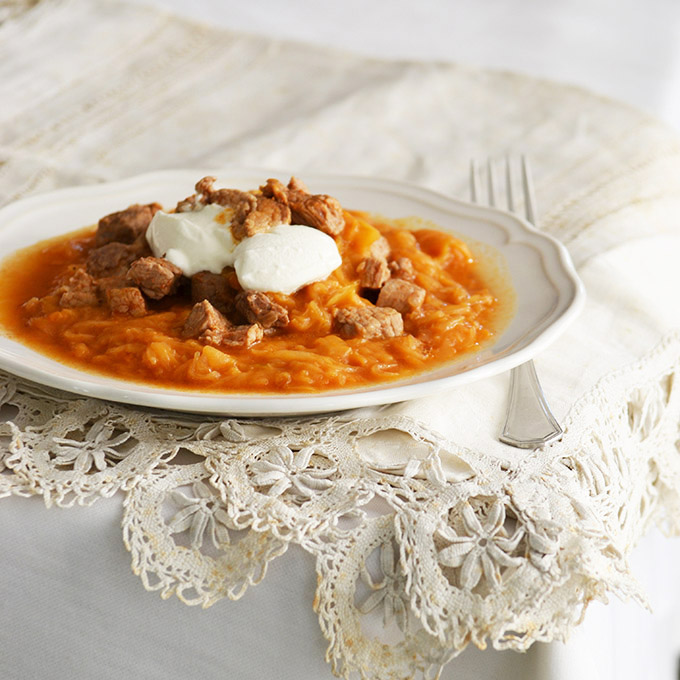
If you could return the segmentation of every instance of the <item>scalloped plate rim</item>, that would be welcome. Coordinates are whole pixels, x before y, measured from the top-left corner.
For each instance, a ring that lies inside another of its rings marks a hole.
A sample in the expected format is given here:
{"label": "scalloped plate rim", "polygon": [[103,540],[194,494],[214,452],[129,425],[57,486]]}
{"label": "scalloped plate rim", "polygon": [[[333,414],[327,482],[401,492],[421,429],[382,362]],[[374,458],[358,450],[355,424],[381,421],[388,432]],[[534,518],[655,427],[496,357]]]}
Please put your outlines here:
{"label": "scalloped plate rim", "polygon": [[[341,191],[369,192],[375,197],[390,194],[412,202],[431,206],[452,216],[470,218],[506,230],[508,244],[525,244],[539,252],[543,267],[548,259],[557,267],[545,274],[558,291],[554,305],[542,327],[531,328],[535,337],[522,344],[522,337],[516,338],[516,349],[460,371],[459,361],[409,379],[359,389],[330,391],[316,394],[268,395],[248,393],[222,394],[206,391],[168,389],[87,372],[55,361],[0,333],[0,368],[39,384],[77,394],[131,405],[213,415],[264,416],[304,415],[400,402],[430,395],[504,372],[532,358],[555,340],[578,315],[585,301],[585,291],[566,248],[555,238],[542,232],[520,217],[497,209],[461,201],[432,190],[397,180],[360,176],[314,173],[304,173],[304,181],[314,189],[337,195]],[[120,202],[138,200],[123,198],[147,189],[160,191],[172,183],[187,184],[190,192],[196,179],[207,174],[232,178],[239,176],[257,184],[243,186],[252,188],[272,176],[286,177],[296,173],[278,169],[228,165],[217,170],[185,169],[163,170],[112,181],[59,189],[21,199],[0,209],[0,249],[8,227],[47,208],[77,209],[77,201],[93,200],[103,204],[105,199],[122,197]],[[54,236],[77,229],[89,222],[84,220],[65,230],[55,231]],[[473,353],[463,358],[469,364],[475,362]],[[446,371],[446,375],[430,378],[428,374]],[[50,236],[26,240],[26,245]],[[349,210],[357,207],[343,202]],[[492,351],[493,343],[484,353]],[[504,331],[498,341],[505,337]]]}

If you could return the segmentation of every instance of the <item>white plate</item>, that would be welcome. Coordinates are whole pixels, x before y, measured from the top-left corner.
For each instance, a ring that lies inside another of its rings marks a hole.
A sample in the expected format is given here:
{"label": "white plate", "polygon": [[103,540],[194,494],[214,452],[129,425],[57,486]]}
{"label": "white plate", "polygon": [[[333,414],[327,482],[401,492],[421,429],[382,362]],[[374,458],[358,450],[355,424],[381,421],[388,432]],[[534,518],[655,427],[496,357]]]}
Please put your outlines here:
{"label": "white plate", "polygon": [[[428,220],[470,242],[476,242],[487,254],[494,251],[501,254],[517,298],[514,316],[502,334],[482,351],[418,376],[385,385],[312,395],[288,395],[222,394],[161,388],[88,373],[55,361],[7,337],[0,336],[0,366],[13,374],[74,393],[131,404],[183,411],[225,415],[287,415],[325,412],[413,399],[503,372],[533,357],[555,339],[575,317],[584,302],[584,291],[565,248],[557,241],[533,228],[529,223],[513,215],[484,207],[460,202],[421,188],[392,181],[355,177],[303,175],[312,192],[334,195],[347,209],[366,210],[391,218],[416,216]],[[261,169],[230,168],[219,171],[184,170],[159,172],[110,183],[61,190],[25,199],[0,210],[0,253],[9,253],[38,241],[96,223],[101,216],[136,203],[158,202],[168,208],[192,192],[197,179],[209,173],[218,176],[220,185],[245,189],[257,188],[267,177],[278,177],[285,181],[294,173]]]}

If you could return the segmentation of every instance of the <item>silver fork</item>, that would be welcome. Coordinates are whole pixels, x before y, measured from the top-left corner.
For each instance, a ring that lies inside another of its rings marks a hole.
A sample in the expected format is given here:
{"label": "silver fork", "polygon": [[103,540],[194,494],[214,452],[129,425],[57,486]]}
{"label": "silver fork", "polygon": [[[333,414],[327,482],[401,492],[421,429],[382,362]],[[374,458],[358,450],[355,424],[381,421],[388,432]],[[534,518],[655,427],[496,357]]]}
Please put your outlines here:
{"label": "silver fork", "polygon": [[[532,360],[512,369],[505,425],[499,437],[500,442],[519,448],[536,448],[559,437],[563,431],[550,409],[547,403]],[[522,182],[526,220],[536,226],[536,215],[534,193],[528,165],[526,158],[522,155],[521,160]],[[486,164],[488,204],[496,208],[499,198],[493,161],[489,159]],[[508,211],[515,212],[515,206],[513,192],[513,175],[510,160],[505,159],[505,190]],[[479,172],[477,165],[473,159],[470,169],[470,189],[472,202],[481,203]]]}

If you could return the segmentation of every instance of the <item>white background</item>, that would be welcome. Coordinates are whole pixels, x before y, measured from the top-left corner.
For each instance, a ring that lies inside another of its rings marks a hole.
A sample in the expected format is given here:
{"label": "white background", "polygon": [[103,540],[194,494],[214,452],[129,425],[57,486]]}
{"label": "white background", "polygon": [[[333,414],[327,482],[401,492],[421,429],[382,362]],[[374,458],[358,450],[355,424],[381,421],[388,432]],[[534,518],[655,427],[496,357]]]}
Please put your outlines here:
{"label": "white background", "polygon": [[143,4],[159,6],[224,28],[297,40],[390,59],[445,60],[511,70],[581,86],[607,96],[622,100],[661,118],[680,131],[680,3],[676,0],[269,0],[137,0]]}

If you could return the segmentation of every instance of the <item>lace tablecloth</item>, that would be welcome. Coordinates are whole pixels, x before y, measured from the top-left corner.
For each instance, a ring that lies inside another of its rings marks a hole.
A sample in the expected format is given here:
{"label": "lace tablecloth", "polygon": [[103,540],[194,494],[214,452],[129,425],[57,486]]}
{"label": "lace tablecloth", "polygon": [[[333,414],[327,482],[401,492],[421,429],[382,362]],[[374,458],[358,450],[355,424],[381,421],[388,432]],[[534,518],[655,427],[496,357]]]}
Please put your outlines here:
{"label": "lace tablecloth", "polygon": [[335,673],[375,679],[434,673],[470,643],[523,650],[536,641],[564,640],[591,601],[611,594],[646,601],[626,560],[633,546],[653,522],[671,533],[680,533],[680,390],[680,315],[674,292],[680,289],[676,260],[680,249],[680,144],[669,130],[638,112],[580,90],[516,75],[453,65],[381,61],[222,31],[117,2],[54,1],[42,3],[0,24],[0,202],[51,189],[118,178],[154,169],[241,164],[329,172],[397,178],[465,198],[469,158],[523,152],[532,159],[543,228],[567,244],[588,290],[588,304],[578,321],[536,363],[565,434],[559,442],[528,454],[497,443],[509,378],[500,375],[431,399],[320,417],[271,420],[220,419],[164,413],[71,396],[1,374],[2,432],[0,496],[41,494],[47,506],[104,503],[116,493],[125,494],[122,526],[133,569],[147,589],[206,607],[225,597],[237,599],[264,577],[269,563],[295,543],[315,557],[318,582],[314,604]]}

